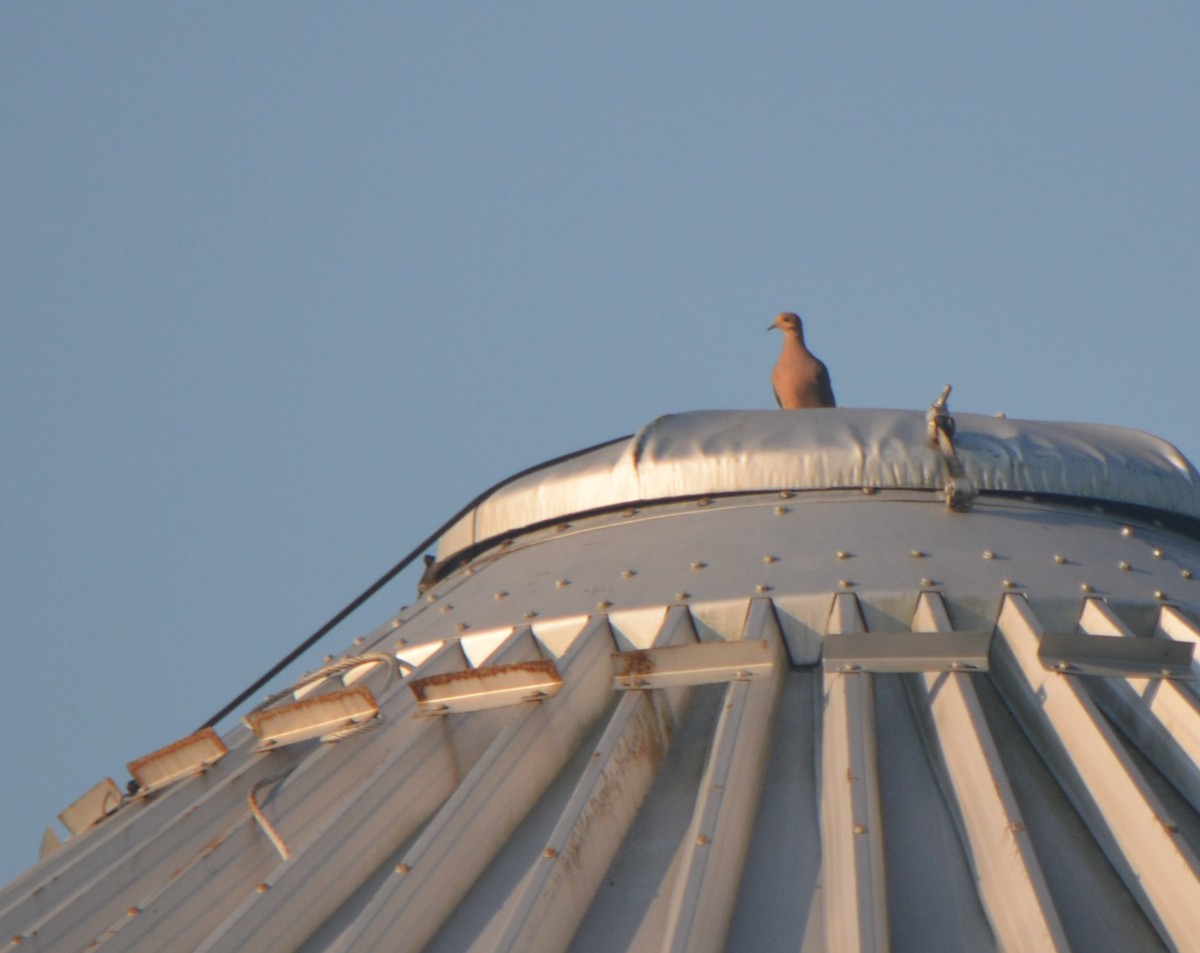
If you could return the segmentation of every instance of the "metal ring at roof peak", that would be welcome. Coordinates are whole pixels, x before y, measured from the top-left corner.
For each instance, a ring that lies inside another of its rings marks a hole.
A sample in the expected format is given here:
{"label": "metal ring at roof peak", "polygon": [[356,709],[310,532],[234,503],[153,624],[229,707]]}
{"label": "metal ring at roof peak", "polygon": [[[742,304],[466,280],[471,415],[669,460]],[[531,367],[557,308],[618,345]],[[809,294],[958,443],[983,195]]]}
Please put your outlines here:
{"label": "metal ring at roof peak", "polygon": [[[821,490],[857,487],[942,491],[946,480],[944,458],[929,439],[926,415],[918,411],[832,408],[791,411],[696,411],[659,417],[632,436],[533,471],[497,489],[461,518],[439,540],[440,561],[479,542],[534,525],[600,509],[696,495],[779,490]],[[1200,519],[1200,474],[1173,445],[1143,432],[1103,425],[1012,420],[973,414],[956,414],[955,446],[968,478],[982,492],[1039,494],[1140,507]]]}

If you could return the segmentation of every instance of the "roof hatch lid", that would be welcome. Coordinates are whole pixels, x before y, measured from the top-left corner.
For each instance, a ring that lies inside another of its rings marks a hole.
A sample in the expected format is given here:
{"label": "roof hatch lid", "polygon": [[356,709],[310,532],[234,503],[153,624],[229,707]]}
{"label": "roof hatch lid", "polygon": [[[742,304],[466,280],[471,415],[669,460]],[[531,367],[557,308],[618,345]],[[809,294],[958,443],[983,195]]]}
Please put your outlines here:
{"label": "roof hatch lid", "polygon": [[[699,411],[661,416],[635,434],[534,471],[497,489],[441,536],[439,560],[485,539],[583,512],[674,498],[720,493],[859,488],[941,490],[946,483],[945,459],[930,443],[925,413],[915,411],[832,408],[791,411]],[[1200,519],[1200,474],[1173,445],[1144,432],[1103,425],[1029,421],[956,413],[955,448],[969,478],[980,491],[1044,494],[1132,505]]]}

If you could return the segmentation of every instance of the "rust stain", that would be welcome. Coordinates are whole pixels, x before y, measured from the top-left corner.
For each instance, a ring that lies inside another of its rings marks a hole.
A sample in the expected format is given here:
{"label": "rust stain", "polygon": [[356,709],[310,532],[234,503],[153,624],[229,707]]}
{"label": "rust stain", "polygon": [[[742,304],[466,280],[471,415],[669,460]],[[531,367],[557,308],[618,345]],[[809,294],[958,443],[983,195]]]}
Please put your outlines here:
{"label": "rust stain", "polygon": [[619,665],[617,677],[642,676],[652,674],[655,670],[654,662],[648,650],[639,650],[617,654]]}

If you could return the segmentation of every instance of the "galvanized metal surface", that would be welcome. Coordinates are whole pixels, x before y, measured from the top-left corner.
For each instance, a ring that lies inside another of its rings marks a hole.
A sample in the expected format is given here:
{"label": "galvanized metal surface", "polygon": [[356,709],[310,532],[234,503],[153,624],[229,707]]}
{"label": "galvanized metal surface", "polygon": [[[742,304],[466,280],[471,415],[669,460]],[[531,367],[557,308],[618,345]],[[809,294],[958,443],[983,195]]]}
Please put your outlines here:
{"label": "galvanized metal surface", "polygon": [[[867,493],[834,489],[782,496],[773,491],[641,506],[524,531],[460,568],[346,652],[346,662],[302,687],[300,709],[277,703],[287,744],[265,751],[245,727],[226,734],[223,758],[193,757],[173,779],[175,748],[134,761],[165,766],[146,796],[127,800],[107,784],[86,803],[75,836],[0,892],[0,934],[32,950],[421,950],[438,951],[795,950],[1190,950],[1200,932],[1200,709],[1192,650],[1200,637],[1200,543],[1159,526],[1060,502],[979,497],[969,513],[950,512],[938,495],[906,488]],[[643,435],[640,466],[743,472],[754,463],[731,444],[731,417],[709,438],[666,422]],[[1096,445],[1012,422],[1011,461],[1050,441],[1045,460],[1095,452],[1106,460],[1153,450],[1163,467],[1175,466],[1159,444],[1137,435],[1103,444],[1103,428],[1084,428]],[[362,712],[288,721],[344,705],[349,694],[377,704],[376,730],[323,743],[314,736]],[[737,446],[770,449],[792,423],[784,413],[738,419]],[[355,661],[364,650],[402,658],[402,679]],[[854,425],[893,433],[894,418]],[[969,471],[970,439],[958,447]]]}
{"label": "galvanized metal surface", "polygon": [[[945,458],[937,441],[930,441],[926,415],[919,412],[825,408],[796,413],[761,411],[705,411],[662,416],[630,438],[533,473],[498,490],[445,534],[438,547],[442,559],[479,541],[537,524],[594,510],[688,496],[773,490],[820,490],[865,487],[945,492],[947,479]],[[973,490],[1063,495],[1098,501],[1117,501],[1200,517],[1200,476],[1176,448],[1148,434],[1097,425],[1020,421],[957,413],[953,447],[960,476]]]}

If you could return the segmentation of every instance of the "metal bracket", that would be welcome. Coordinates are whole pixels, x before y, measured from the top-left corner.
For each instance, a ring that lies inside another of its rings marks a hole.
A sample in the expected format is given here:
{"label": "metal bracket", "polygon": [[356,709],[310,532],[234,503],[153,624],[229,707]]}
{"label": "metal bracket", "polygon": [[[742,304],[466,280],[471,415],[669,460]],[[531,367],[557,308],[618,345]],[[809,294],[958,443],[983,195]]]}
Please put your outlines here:
{"label": "metal bracket", "polygon": [[1038,650],[1038,658],[1046,669],[1066,674],[1112,677],[1148,677],[1190,680],[1194,678],[1191,666],[1195,646],[1191,643],[1166,639],[1060,633],[1047,633],[1042,636]]}
{"label": "metal bracket", "polygon": [[767,641],[742,641],[694,643],[619,653],[612,655],[614,687],[620,689],[648,689],[747,680],[764,676],[772,670],[773,660]]}
{"label": "metal bracket", "polygon": [[127,764],[127,769],[138,786],[138,795],[143,796],[175,781],[203,771],[225,756],[227,748],[212,728],[205,728],[194,734],[155,751]]}
{"label": "metal bracket", "polygon": [[965,512],[971,509],[979,492],[968,476],[957,454],[953,441],[956,425],[947,408],[947,402],[952,386],[946,385],[940,395],[931,405],[927,415],[927,422],[931,445],[940,450],[947,469],[947,482],[944,489],[947,506],[954,511]]}
{"label": "metal bracket", "polygon": [[483,710],[532,701],[540,701],[557,694],[562,687],[563,680],[553,660],[548,658],[451,672],[413,680],[408,683],[418,705],[417,715],[429,716]]}
{"label": "metal bracket", "polygon": [[959,671],[964,672],[987,671],[989,667],[988,655],[992,636],[990,632],[955,631],[923,633],[901,632],[845,633],[825,635],[822,650],[824,671],[836,673],[872,672],[878,673]]}

